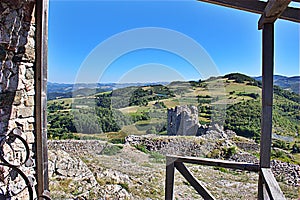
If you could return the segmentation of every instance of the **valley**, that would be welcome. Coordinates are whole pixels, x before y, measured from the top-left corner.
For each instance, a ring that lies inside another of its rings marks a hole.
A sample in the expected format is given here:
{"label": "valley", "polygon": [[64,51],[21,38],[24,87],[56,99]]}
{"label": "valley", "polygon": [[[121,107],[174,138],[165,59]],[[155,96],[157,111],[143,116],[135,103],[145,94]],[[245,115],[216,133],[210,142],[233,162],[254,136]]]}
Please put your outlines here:
{"label": "valley", "polygon": [[[74,199],[79,197],[90,199],[100,196],[115,199],[160,199],[164,196],[165,160],[165,155],[170,154],[232,160],[240,162],[258,162],[259,154],[261,103],[261,83],[252,78],[242,74],[235,73],[219,77],[213,77],[206,80],[179,82],[122,87],[112,90],[102,91],[95,89],[84,94],[84,90],[80,87],[80,93],[74,91],[71,98],[57,98],[48,101],[48,133],[50,152],[50,163],[56,164],[62,162],[64,166],[52,167],[50,189],[57,199]],[[298,94],[275,87],[274,92],[272,153],[273,172],[283,191],[288,199],[297,199],[297,190],[300,174],[299,165],[300,145],[299,106],[300,98]],[[201,181],[218,197],[223,197],[229,199],[239,199],[243,196],[252,199],[256,199],[257,174],[235,171],[219,168],[191,165],[190,168]],[[206,127],[217,127],[200,136],[168,136],[167,129],[167,110],[181,105],[192,105],[197,107],[199,123]],[[191,186],[180,175],[176,173],[175,197],[179,199],[198,199],[197,195]],[[71,171],[78,170],[76,166],[79,161],[88,175],[88,179],[62,171],[54,171],[69,166]],[[234,193],[234,187],[243,188],[244,193]],[[83,180],[88,181],[86,186],[80,187],[78,183]],[[283,175],[285,170],[292,170],[288,173],[296,176]],[[61,192],[62,187],[66,188]]]}
{"label": "valley", "polygon": [[[141,135],[149,133],[162,135],[166,134],[167,120],[167,109],[180,105],[195,105],[198,109],[199,124],[208,125],[215,123],[219,123],[226,129],[234,130],[238,135],[254,139],[259,142],[260,128],[261,92],[260,82],[241,74],[230,74],[223,77],[215,77],[204,81],[174,82],[164,85],[159,84],[143,86],[132,86],[84,96],[79,94],[75,91],[72,98],[66,98],[48,101],[48,126],[49,138],[58,139],[65,138],[80,137],[84,134],[94,135],[101,137],[108,136],[112,138],[124,137],[125,135],[137,134]],[[290,148],[299,141],[299,121],[300,117],[299,110],[299,95],[290,92],[275,86],[274,94],[273,119],[273,127],[274,135],[293,138],[293,141],[285,141]]]}

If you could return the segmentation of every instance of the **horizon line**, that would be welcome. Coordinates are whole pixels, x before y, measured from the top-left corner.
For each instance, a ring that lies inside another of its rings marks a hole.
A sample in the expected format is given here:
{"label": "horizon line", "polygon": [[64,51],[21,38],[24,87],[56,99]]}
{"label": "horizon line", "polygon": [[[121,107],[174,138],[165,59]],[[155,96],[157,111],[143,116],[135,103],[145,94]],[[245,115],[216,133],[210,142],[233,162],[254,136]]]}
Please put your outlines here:
{"label": "horizon line", "polygon": [[[197,81],[201,80],[203,79],[199,78],[198,80],[193,79],[187,80],[179,80],[163,81],[158,81],[140,82],[95,82],[97,83],[89,82],[82,82],[78,83],[72,82],[59,82],[47,80],[47,83],[60,84],[144,84],[159,83],[163,83],[180,82]],[[238,72],[233,72],[222,75],[216,76],[211,76],[213,77],[217,77],[224,76],[229,74],[238,73],[248,76],[252,78],[255,78],[262,77],[262,75],[256,75],[252,76]],[[279,74],[275,74],[272,76],[282,76],[288,78],[300,77],[300,75],[294,75],[290,76]],[[208,78],[203,80],[207,80],[208,79],[212,77],[210,77]]]}

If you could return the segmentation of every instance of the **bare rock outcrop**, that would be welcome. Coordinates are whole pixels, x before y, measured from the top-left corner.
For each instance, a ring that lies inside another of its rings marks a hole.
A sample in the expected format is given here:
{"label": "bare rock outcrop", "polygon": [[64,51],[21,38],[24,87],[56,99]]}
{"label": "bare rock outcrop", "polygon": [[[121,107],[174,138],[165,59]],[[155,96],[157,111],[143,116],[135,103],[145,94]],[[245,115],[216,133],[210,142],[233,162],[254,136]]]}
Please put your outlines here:
{"label": "bare rock outcrop", "polygon": [[[61,195],[68,198],[73,199],[81,197],[81,198],[85,199],[89,198],[92,193],[94,194],[97,193],[98,184],[93,174],[86,165],[86,164],[82,162],[80,158],[73,157],[65,151],[57,149],[58,150],[49,150],[49,171],[50,183],[50,188],[57,188],[61,187]],[[62,185],[66,187],[64,189]]]}
{"label": "bare rock outcrop", "polygon": [[98,169],[97,173],[93,173],[87,164],[83,162],[79,155],[84,155],[93,153],[98,154],[104,149],[104,143],[100,141],[76,141],[49,141],[48,144],[50,148],[48,152],[49,164],[48,172],[50,180],[50,189],[54,191],[53,195],[57,198],[62,199],[121,199],[134,199],[130,193],[126,189],[126,185],[131,181],[128,175],[119,172],[115,170],[107,169],[103,169],[98,166],[94,166]]}
{"label": "bare rock outcrop", "polygon": [[93,186],[94,185],[96,184],[94,177],[92,173],[86,165],[79,158],[70,156],[67,152],[58,149],[58,150],[53,151],[53,150],[49,151],[49,156],[48,154],[49,160],[49,175],[52,177],[68,177],[76,179],[91,179],[90,182],[94,182]]}

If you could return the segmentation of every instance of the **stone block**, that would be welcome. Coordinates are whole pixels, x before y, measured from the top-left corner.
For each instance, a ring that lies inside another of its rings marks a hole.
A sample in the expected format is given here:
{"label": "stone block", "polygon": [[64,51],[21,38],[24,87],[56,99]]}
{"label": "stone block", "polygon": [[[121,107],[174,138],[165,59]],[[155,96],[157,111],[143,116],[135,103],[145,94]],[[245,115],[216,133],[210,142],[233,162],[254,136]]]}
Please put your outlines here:
{"label": "stone block", "polygon": [[24,101],[25,106],[27,107],[34,106],[34,96],[28,96]]}
{"label": "stone block", "polygon": [[15,94],[14,100],[13,104],[16,105],[20,105],[22,103],[23,93],[21,90],[20,91],[16,91]]}
{"label": "stone block", "polygon": [[11,119],[13,120],[9,120],[7,125],[7,129],[9,130],[13,130],[12,129],[17,127],[18,125],[16,123],[16,119]]}
{"label": "stone block", "polygon": [[25,74],[25,78],[29,80],[32,79],[34,79],[34,72],[32,68],[27,68]]}
{"label": "stone block", "polygon": [[21,118],[23,118],[32,117],[34,113],[34,108],[32,107],[20,107],[17,113],[17,116]]}
{"label": "stone block", "polygon": [[24,83],[25,77],[21,77],[24,76],[23,74],[20,78],[19,76],[18,87],[17,85],[18,90],[24,90],[25,88],[25,81]]}
{"label": "stone block", "polygon": [[34,123],[35,121],[34,117],[30,117],[26,119],[28,120],[27,121],[30,123]]}
{"label": "stone block", "polygon": [[25,89],[27,93],[27,95],[32,96],[35,94],[34,85],[34,80],[26,80],[28,81],[24,82],[25,86]]}
{"label": "stone block", "polygon": [[34,143],[35,141],[35,137],[33,133],[34,132],[25,132],[26,138],[26,142],[29,143]]}
{"label": "stone block", "polygon": [[26,51],[24,57],[29,61],[34,61],[35,57],[34,41],[33,35],[32,37],[30,33],[30,37],[28,39],[27,43],[25,47],[26,47]]}
{"label": "stone block", "polygon": [[15,119],[17,116],[18,107],[14,106],[12,106],[10,114],[10,119]]}
{"label": "stone block", "polygon": [[[25,118],[26,119],[16,118],[18,119],[13,119],[9,120],[8,127],[9,130],[12,130],[13,128],[20,127],[22,131],[23,134],[23,131],[27,131],[28,130],[28,126],[29,124],[27,119]],[[26,139],[25,136],[24,139]]]}
{"label": "stone block", "polygon": [[34,131],[34,124],[30,123],[29,122],[27,131]]}
{"label": "stone block", "polygon": [[26,67],[24,64],[22,64],[20,65],[19,66],[19,76],[20,78],[23,74],[25,77]]}

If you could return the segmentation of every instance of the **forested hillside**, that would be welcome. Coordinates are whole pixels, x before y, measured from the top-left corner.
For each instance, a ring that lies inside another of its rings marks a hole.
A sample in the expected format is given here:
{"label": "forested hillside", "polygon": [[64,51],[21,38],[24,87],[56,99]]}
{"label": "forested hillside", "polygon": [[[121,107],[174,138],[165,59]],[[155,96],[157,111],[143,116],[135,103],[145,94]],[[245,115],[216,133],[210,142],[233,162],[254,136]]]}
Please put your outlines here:
{"label": "forested hillside", "polygon": [[[125,136],[131,134],[145,134],[149,133],[160,134],[166,134],[167,108],[171,108],[177,105],[186,105],[191,104],[197,106],[199,111],[199,123],[209,125],[211,121],[218,122],[219,119],[224,119],[224,128],[235,131],[239,135],[254,139],[258,141],[260,137],[261,103],[261,82],[242,74],[235,73],[226,75],[222,77],[213,77],[207,80],[192,81],[186,82],[173,82],[167,85],[136,86],[132,86],[109,91],[104,91],[98,90],[96,94],[91,94],[80,90],[81,95],[76,98],[68,98],[48,101],[48,128],[49,138],[57,138],[61,139],[65,138],[82,137],[82,133],[95,135],[103,139],[121,139]],[[284,142],[289,142],[291,147],[294,143],[289,141],[295,138],[296,144],[299,139],[299,122],[300,118],[299,111],[299,105],[300,99],[298,94],[284,90],[277,86],[274,86],[274,99],[273,128],[274,136],[280,139],[284,138]],[[221,87],[221,89],[216,89],[216,87]]]}
{"label": "forested hillside", "polygon": [[[295,92],[296,94],[300,94],[300,76],[287,77],[285,76],[278,75],[274,75],[274,85],[278,86],[285,90],[290,90],[288,91]],[[254,77],[255,80],[261,81],[262,79],[262,77],[260,76],[258,77]]]}

